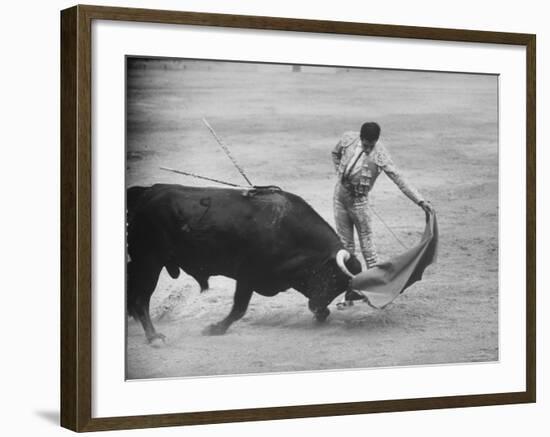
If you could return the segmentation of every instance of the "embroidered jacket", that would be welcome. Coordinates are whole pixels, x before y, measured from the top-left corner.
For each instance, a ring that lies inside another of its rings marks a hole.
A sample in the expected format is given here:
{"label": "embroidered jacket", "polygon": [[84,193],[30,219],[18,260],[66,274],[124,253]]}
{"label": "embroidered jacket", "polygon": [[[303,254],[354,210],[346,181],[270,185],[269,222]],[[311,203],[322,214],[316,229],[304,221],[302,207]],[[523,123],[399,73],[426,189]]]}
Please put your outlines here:
{"label": "embroidered jacket", "polygon": [[420,194],[415,188],[408,184],[405,178],[401,174],[393,162],[389,153],[382,143],[378,141],[375,146],[367,156],[366,152],[361,154],[362,147],[358,132],[346,132],[342,137],[332,152],[332,157],[338,177],[344,187],[358,196],[366,196],[372,188],[379,174],[384,171],[393,182],[398,186],[400,190],[416,204],[424,200]]}

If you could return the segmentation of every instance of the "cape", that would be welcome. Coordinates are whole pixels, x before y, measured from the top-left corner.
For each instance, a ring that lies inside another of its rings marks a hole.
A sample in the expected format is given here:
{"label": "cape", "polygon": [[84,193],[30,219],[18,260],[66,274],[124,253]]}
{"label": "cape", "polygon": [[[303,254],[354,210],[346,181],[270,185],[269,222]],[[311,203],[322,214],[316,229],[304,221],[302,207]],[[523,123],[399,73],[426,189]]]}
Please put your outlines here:
{"label": "cape", "polygon": [[351,282],[352,288],[363,294],[367,303],[377,309],[383,309],[415,282],[421,280],[426,267],[436,261],[438,241],[438,229],[435,212],[426,213],[426,226],[422,237],[419,243],[406,251],[355,276]]}

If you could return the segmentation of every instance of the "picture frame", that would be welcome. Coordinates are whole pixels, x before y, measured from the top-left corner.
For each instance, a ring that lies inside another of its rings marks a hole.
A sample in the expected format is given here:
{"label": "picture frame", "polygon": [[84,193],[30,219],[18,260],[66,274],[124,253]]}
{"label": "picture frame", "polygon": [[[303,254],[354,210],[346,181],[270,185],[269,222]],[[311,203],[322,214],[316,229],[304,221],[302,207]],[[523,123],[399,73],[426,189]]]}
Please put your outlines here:
{"label": "picture frame", "polygon": [[[61,11],[61,426],[77,432],[215,423],[314,417],[522,403],[536,402],[536,193],[536,99],[536,36],[526,34],[435,28],[266,17],[89,6],[78,5]],[[195,411],[93,417],[94,359],[93,353],[94,331],[92,326],[93,300],[93,193],[92,175],[95,163],[92,146],[93,128],[93,97],[92,80],[94,43],[91,23],[103,21],[125,23],[151,23],[173,25],[198,26],[208,32],[208,28],[245,29],[260,31],[295,32],[304,35],[346,35],[358,38],[384,38],[456,43],[476,43],[525,48],[525,176],[525,258],[519,261],[525,265],[525,351],[524,390],[465,395],[437,396],[360,401],[320,403],[229,409],[199,409]]]}

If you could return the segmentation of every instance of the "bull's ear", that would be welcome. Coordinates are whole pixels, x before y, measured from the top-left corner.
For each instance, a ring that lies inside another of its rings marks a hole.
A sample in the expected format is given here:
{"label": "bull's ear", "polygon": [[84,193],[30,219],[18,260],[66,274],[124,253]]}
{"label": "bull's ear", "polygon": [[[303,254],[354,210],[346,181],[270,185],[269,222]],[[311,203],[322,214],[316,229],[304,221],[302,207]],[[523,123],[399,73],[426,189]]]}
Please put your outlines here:
{"label": "bull's ear", "polygon": [[361,273],[362,269],[360,261],[359,261],[355,255],[351,255],[351,256],[345,263],[349,271],[355,275]]}

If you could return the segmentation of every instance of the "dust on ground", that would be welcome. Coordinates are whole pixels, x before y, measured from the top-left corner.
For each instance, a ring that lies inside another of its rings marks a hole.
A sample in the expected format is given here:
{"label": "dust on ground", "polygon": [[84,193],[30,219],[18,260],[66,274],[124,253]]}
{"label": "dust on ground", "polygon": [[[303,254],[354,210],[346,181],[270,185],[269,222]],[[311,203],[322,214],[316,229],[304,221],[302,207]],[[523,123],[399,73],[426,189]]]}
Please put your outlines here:
{"label": "dust on ground", "polygon": [[[226,316],[232,305],[234,281],[223,277],[211,278],[211,289],[201,294],[197,283],[184,273],[174,281],[163,270],[151,304],[156,329],[167,336],[166,344],[147,345],[141,326],[129,318],[127,333],[127,379],[334,369],[498,361],[498,181],[497,80],[494,76],[375,70],[341,70],[305,68],[294,74],[289,66],[254,66],[205,63],[157,61],[136,63],[128,70],[127,185],[149,185],[157,182],[204,185],[195,179],[161,171],[161,165],[237,183],[244,182],[201,121],[205,116],[256,185],[276,185],[301,196],[333,226],[332,195],[335,179],[330,152],[344,131],[357,130],[363,121],[374,120],[382,126],[382,138],[404,175],[436,207],[440,236],[438,263],[428,268],[422,281],[413,285],[388,308],[377,311],[361,303],[346,311],[337,311],[333,302],[327,324],[314,323],[305,298],[293,289],[270,298],[254,294],[245,317],[232,325],[224,336],[205,336],[201,330]],[[375,209],[406,245],[417,243],[424,228],[424,213],[404,196],[388,178],[380,176],[371,197]],[[381,257],[390,257],[403,249],[375,217],[374,232]]]}

